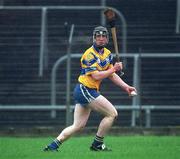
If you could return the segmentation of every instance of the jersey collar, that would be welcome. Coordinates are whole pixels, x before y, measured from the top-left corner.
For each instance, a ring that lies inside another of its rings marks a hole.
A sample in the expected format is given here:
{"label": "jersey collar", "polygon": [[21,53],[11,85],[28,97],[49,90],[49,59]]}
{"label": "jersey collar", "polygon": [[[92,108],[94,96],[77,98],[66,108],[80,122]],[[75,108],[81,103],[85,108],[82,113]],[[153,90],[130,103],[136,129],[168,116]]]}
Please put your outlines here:
{"label": "jersey collar", "polygon": [[93,47],[94,50],[98,53],[102,55],[104,52],[104,47],[103,49],[99,49],[95,43],[94,43],[92,47]]}

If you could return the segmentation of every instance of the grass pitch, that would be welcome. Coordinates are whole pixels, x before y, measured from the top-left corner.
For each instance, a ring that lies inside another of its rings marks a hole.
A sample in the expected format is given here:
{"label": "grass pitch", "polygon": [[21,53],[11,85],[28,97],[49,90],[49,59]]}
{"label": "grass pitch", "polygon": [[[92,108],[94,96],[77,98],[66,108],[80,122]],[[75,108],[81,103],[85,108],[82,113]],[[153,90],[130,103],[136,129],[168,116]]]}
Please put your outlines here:
{"label": "grass pitch", "polygon": [[112,148],[113,152],[93,152],[88,149],[92,141],[93,137],[92,135],[87,137],[74,137],[69,140],[63,144],[60,148],[58,152],[43,152],[42,150],[46,144],[52,141],[52,138],[31,138],[17,137],[19,138],[11,137],[0,137],[0,159],[179,159],[180,151],[180,137],[176,136],[160,136],[162,137],[156,136],[122,136],[118,137],[112,136],[106,137],[105,141],[106,145]]}

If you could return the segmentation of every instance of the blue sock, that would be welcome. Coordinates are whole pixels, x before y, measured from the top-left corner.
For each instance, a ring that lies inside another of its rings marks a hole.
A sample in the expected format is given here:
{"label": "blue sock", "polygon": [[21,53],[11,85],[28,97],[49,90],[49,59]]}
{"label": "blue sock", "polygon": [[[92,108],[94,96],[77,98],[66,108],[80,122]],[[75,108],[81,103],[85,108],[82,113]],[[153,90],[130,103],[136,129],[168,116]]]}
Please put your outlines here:
{"label": "blue sock", "polygon": [[49,148],[53,150],[54,150],[58,149],[61,144],[62,144],[61,141],[60,141],[57,139],[55,139],[52,143],[48,145]]}

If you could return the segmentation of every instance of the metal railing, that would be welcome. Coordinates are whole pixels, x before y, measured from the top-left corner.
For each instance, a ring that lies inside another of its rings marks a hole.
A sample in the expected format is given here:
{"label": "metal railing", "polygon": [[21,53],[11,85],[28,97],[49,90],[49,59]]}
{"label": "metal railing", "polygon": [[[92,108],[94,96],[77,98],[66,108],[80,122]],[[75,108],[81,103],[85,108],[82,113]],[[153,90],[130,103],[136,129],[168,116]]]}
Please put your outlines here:
{"label": "metal railing", "polygon": [[[57,75],[56,77],[58,67],[69,58],[80,58],[82,54],[70,54],[70,56],[66,55],[62,57],[55,63],[51,73],[51,105],[43,106],[45,105],[33,105],[35,106],[30,105],[14,106],[8,105],[2,106],[4,105],[0,105],[0,110],[47,110],[51,111],[62,110],[68,109],[66,105],[60,105],[56,103],[56,92],[57,94],[56,87],[56,81]],[[149,128],[150,126],[151,128],[151,118],[152,110],[180,110],[180,106],[178,105],[166,105],[162,106],[154,105],[141,105],[140,102],[141,99],[140,96],[137,96],[133,98],[132,105],[115,105],[115,107],[119,110],[130,110],[132,111],[131,120],[131,126],[133,127],[137,126],[136,123],[136,112],[138,111],[142,111],[142,109],[145,113],[145,127]],[[173,58],[180,58],[180,54],[172,54],[174,53],[168,54],[149,54],[145,53],[147,54],[123,54],[120,56],[128,58],[133,58],[134,60],[133,75],[133,85],[138,89],[136,90],[140,90],[139,85],[140,77],[138,73],[141,69],[141,65],[139,65],[139,60],[145,58]],[[75,106],[71,105],[69,107],[69,111],[72,112]],[[67,93],[66,91],[66,98],[71,95],[69,90]],[[67,70],[66,75],[71,70]],[[68,67],[68,69],[71,69],[71,67]],[[51,116],[54,117],[56,116]]]}
{"label": "metal railing", "polygon": [[176,33],[179,34],[180,32],[180,0],[177,0],[176,14]]}
{"label": "metal railing", "polygon": [[[180,106],[176,106],[168,105],[164,106],[148,105],[138,106],[120,105],[115,105],[116,109],[119,110],[124,110],[139,111],[140,109],[145,111],[145,126],[146,128],[150,128],[151,126],[151,115],[153,110],[180,110]],[[26,105],[16,106],[8,105],[4,106],[0,105],[0,110],[12,110],[16,111],[18,110],[22,111],[27,110],[25,111],[34,110],[50,110],[48,111],[57,110],[65,110],[66,108],[66,106],[64,105],[57,105],[53,106],[47,105],[46,106],[42,105],[33,105],[35,106],[30,105]],[[74,109],[74,105],[72,105],[69,107],[73,110]],[[132,126],[132,123],[131,124],[132,127],[134,127],[136,126],[136,122],[134,120],[135,125]]]}
{"label": "metal railing", "polygon": [[[102,10],[107,8],[108,6],[104,7],[100,6],[50,6],[46,7],[34,6],[27,6],[29,7],[21,6],[22,7],[15,6],[17,7],[0,6],[0,9],[15,9],[20,10],[24,9],[24,10],[28,9],[33,10],[42,10],[41,33],[40,44],[39,73],[40,77],[43,73],[43,63],[44,55],[46,44],[45,38],[46,34],[46,23],[47,21],[46,16],[47,9],[50,10],[58,9],[63,10]],[[54,65],[51,75],[51,105],[44,106],[40,105],[32,106],[33,105],[11,106],[7,106],[0,105],[0,110],[48,110],[50,111],[63,110],[67,108],[65,105],[57,105],[56,100],[56,73],[59,65],[70,58],[78,58],[82,55],[80,54],[71,54],[70,56],[66,55],[60,58]],[[146,120],[145,122],[145,126],[147,127],[151,127],[151,111],[154,110],[174,110],[172,109],[179,110],[180,106],[166,105],[167,106],[145,105],[140,105],[140,96],[138,96],[134,98],[133,99],[132,105],[115,105],[116,108],[120,110],[132,110],[131,123],[132,127],[136,126],[136,111],[141,109],[145,111]],[[178,58],[180,57],[180,54],[140,54],[142,55],[137,54],[123,54],[120,56],[128,58],[132,58],[134,59],[133,76],[133,85],[138,89],[136,90],[140,90],[139,85],[140,80],[139,75],[139,70],[141,69],[139,63],[140,58],[146,57],[147,58],[153,57],[158,58],[167,58],[171,57]],[[126,53],[127,49],[126,38],[127,40],[127,25],[124,16],[119,11],[114,8],[112,9],[116,12],[122,23],[122,53]],[[179,7],[180,1],[178,0],[178,8],[176,28],[177,33],[179,33],[179,16]],[[70,111],[74,110],[74,106],[70,105]],[[70,72],[70,68],[68,68],[66,72]],[[66,98],[70,96],[68,91]],[[55,117],[54,113],[51,117]]]}
{"label": "metal railing", "polygon": [[[131,109],[132,111],[131,122],[131,126],[134,127],[136,126],[136,111],[139,110],[145,110],[146,114],[146,127],[151,127],[151,110],[156,109],[180,109],[180,106],[170,106],[172,107],[164,106],[157,106],[153,105],[153,106],[144,105],[140,105],[140,96],[137,96],[133,98],[132,106],[131,107],[127,106],[116,106],[117,109],[125,109],[123,110]],[[168,57],[176,58],[180,58],[180,54],[158,54],[151,54],[145,53],[147,54],[121,54],[122,57],[131,58],[135,59],[134,60],[133,75],[133,86],[135,86],[139,93],[140,91],[140,84],[139,86],[140,81],[139,70],[141,70],[141,65],[140,67],[139,62],[140,58],[153,58],[151,57],[160,58],[170,58]],[[56,100],[56,76],[57,70],[60,64],[62,64],[65,60],[69,60],[68,59],[68,56],[66,55],[57,60],[52,70],[51,77],[51,106],[53,107],[57,105]],[[79,58],[83,55],[81,54],[71,54],[71,56],[69,56],[69,58]],[[66,70],[68,74],[68,72],[71,70]],[[71,93],[69,92],[68,92],[69,94]],[[54,117],[56,116],[51,116]],[[69,111],[71,111],[70,109]],[[72,107],[71,108],[72,110]]]}
{"label": "metal railing", "polygon": [[[44,60],[46,48],[46,24],[48,23],[47,20],[47,11],[58,9],[61,10],[86,10],[100,10],[100,11],[110,8],[109,6],[48,6],[44,7],[38,6],[27,6],[29,7],[23,6],[0,6],[0,10],[28,10],[26,9],[33,10],[40,10],[42,11],[41,16],[41,27],[40,44],[39,62],[39,76],[43,76]],[[112,8],[115,13],[116,13],[122,24],[122,52],[125,53],[127,52],[127,24],[123,14],[118,10],[115,8],[111,7]]]}

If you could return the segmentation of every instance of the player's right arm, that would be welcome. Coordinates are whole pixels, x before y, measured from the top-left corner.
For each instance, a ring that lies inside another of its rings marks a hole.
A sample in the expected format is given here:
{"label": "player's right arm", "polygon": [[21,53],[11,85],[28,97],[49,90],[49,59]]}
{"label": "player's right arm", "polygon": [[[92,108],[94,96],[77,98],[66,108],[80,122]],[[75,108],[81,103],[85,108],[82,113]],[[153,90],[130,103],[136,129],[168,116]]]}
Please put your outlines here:
{"label": "player's right arm", "polygon": [[116,63],[115,64],[115,65],[107,70],[103,71],[97,71],[91,74],[92,78],[94,78],[96,80],[101,80],[108,77],[117,71],[122,70],[122,63],[120,62]]}

